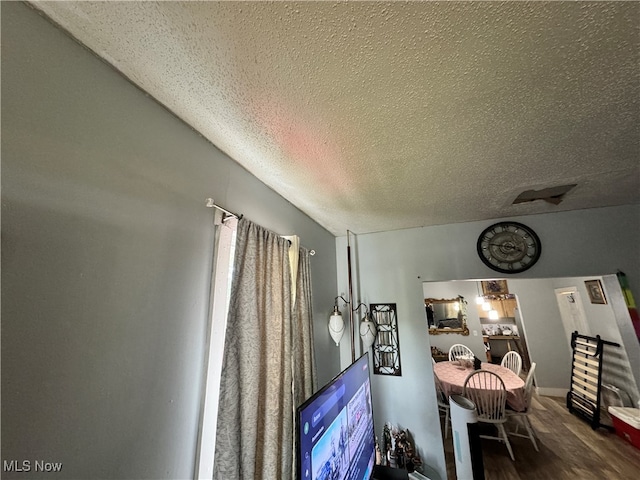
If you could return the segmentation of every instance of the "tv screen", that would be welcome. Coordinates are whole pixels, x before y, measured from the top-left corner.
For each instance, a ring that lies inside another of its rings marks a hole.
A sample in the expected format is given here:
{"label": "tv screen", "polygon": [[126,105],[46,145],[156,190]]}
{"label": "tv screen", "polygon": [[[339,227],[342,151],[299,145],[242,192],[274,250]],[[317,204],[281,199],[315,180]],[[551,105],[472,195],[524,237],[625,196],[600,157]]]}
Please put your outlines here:
{"label": "tv screen", "polygon": [[299,480],[368,480],[372,477],[376,455],[369,371],[368,353],[367,352],[311,397],[297,409],[297,459]]}

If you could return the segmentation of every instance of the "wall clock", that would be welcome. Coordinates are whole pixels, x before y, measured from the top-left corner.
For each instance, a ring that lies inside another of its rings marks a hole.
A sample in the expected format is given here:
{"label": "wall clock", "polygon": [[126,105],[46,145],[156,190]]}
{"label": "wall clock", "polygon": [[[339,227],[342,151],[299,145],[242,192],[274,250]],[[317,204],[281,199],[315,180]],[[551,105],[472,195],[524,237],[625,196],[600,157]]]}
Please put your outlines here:
{"label": "wall clock", "polygon": [[533,266],[539,259],[541,252],[541,245],[539,237],[532,229],[520,223],[509,221],[494,224],[486,228],[480,235],[477,242],[477,252],[484,264],[496,271],[509,274],[522,272]]}

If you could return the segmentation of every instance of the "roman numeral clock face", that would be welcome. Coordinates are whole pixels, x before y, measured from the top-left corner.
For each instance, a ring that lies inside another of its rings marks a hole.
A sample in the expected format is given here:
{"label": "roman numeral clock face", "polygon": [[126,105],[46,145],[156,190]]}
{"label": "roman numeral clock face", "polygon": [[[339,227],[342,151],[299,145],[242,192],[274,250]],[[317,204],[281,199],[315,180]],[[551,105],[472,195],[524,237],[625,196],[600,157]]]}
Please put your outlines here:
{"label": "roman numeral clock face", "polygon": [[477,240],[477,251],[481,259],[489,268],[502,273],[517,273],[522,272],[530,268],[538,261],[541,251],[541,243],[536,233],[525,225],[515,222],[501,222],[490,226],[483,231]]}

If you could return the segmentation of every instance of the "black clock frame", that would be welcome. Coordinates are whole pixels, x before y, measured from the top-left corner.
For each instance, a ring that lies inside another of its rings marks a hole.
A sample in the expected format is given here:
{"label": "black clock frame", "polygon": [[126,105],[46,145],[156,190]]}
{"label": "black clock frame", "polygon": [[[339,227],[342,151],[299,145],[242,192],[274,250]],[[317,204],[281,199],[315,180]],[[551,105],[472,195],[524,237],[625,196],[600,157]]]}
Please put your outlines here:
{"label": "black clock frame", "polygon": [[[477,251],[478,255],[484,264],[493,270],[501,273],[512,274],[524,272],[533,266],[540,258],[542,246],[540,239],[536,233],[529,227],[521,223],[513,221],[503,221],[491,225],[483,230],[479,236],[477,242]],[[516,269],[502,268],[493,264],[484,255],[482,245],[486,233],[497,228],[503,228],[503,232],[506,226],[513,226],[523,230],[532,238],[535,246],[535,252],[531,259],[532,260],[521,268]]]}

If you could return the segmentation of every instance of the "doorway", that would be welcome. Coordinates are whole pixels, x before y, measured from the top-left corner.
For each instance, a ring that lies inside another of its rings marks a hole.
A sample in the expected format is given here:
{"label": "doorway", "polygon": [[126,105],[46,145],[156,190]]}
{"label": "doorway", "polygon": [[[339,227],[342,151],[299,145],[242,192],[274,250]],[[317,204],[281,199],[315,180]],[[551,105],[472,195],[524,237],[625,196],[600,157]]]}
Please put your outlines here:
{"label": "doorway", "polygon": [[[522,359],[522,375],[526,375],[530,368],[531,364],[524,320],[517,295],[511,294],[485,297],[491,310],[486,313],[484,305],[479,305],[477,309],[483,336],[483,340],[488,352],[487,358],[491,363],[500,364],[502,359],[509,351],[516,351]],[[491,316],[495,311],[497,315]]]}
{"label": "doorway", "polygon": [[591,335],[591,333],[579,292],[576,287],[567,287],[555,289],[556,298],[558,305],[563,326],[566,334],[568,345],[571,345],[571,335],[575,330],[584,335]]}
{"label": "doorway", "polygon": [[[496,280],[465,280],[423,283],[424,298],[437,299],[441,302],[454,299],[465,305],[465,322],[464,334],[458,329],[442,328],[430,329],[430,342],[432,349],[432,355],[437,360],[447,358],[447,353],[452,344],[461,343],[469,347],[479,359],[499,364],[504,354],[511,350],[517,351],[521,355],[523,363],[523,373],[528,372],[532,360],[529,353],[527,333],[525,326],[525,319],[517,296],[509,293],[507,281],[499,281],[504,289],[499,291],[487,289],[494,288],[490,284]],[[479,296],[485,301],[487,310],[483,310],[483,306],[476,301]],[[425,314],[425,327],[428,328],[427,319]],[[490,318],[489,310],[494,311]]]}

